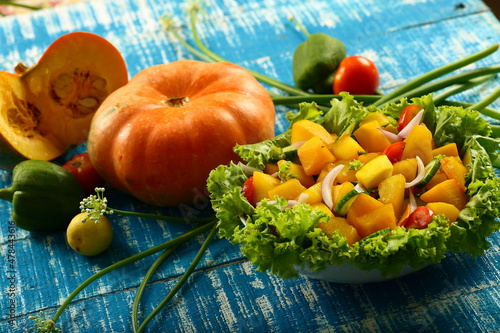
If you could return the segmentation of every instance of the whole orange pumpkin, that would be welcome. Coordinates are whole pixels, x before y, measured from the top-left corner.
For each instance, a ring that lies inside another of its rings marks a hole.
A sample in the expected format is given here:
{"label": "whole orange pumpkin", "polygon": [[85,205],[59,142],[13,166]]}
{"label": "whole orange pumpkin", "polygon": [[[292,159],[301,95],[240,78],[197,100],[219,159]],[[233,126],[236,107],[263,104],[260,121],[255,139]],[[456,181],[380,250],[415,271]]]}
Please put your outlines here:
{"label": "whole orange pumpkin", "polygon": [[88,152],[92,163],[104,180],[117,189],[131,194],[143,202],[159,206],[173,206],[183,203],[191,204],[201,193],[205,193],[206,180],[210,171],[219,165],[238,160],[233,150],[234,145],[253,143],[272,138],[274,134],[275,116],[274,103],[265,89],[248,71],[232,63],[208,63],[192,60],[180,60],[171,63],[149,67],[133,77],[128,84],[111,94],[98,109],[92,122],[88,142]]}

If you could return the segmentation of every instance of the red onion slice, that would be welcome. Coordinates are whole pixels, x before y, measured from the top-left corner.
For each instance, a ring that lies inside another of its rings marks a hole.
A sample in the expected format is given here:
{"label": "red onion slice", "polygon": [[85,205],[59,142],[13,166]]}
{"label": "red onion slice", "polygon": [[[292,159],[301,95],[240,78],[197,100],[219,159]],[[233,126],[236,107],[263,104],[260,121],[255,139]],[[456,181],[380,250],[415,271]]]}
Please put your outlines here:
{"label": "red onion slice", "polygon": [[412,191],[409,191],[409,198],[410,210],[410,214],[417,208],[417,204],[416,199]]}
{"label": "red onion slice", "polygon": [[241,215],[239,216],[240,220],[245,227],[246,227],[246,219],[242,216]]}
{"label": "red onion slice", "polygon": [[409,134],[415,125],[420,124],[421,121],[423,117],[424,109],[421,109],[413,119],[398,133],[398,135],[401,139],[405,139]]}
{"label": "red onion slice", "polygon": [[331,209],[333,208],[333,201],[332,197],[331,188],[335,179],[340,172],[344,167],[344,165],[338,165],[328,172],[322,181],[321,186],[321,190],[322,198],[325,204]]}
{"label": "red onion slice", "polygon": [[358,182],[354,187],[355,189],[359,189],[366,190],[365,187]]}
{"label": "red onion slice", "polygon": [[292,143],[290,146],[290,147],[296,149],[294,148],[299,148],[307,141],[299,141]]}
{"label": "red onion slice", "polygon": [[425,175],[425,166],[423,162],[419,156],[416,156],[417,162],[417,173],[416,177],[412,181],[405,184],[405,188],[409,188],[414,186],[421,182],[423,179]]}
{"label": "red onion slice", "polygon": [[263,172],[262,170],[252,167],[249,166],[245,164],[240,164],[241,169],[243,170],[245,174],[253,174],[253,172]]}
{"label": "red onion slice", "polygon": [[309,198],[309,194],[307,193],[301,193],[297,199],[297,202],[300,203],[306,203]]}
{"label": "red onion slice", "polygon": [[383,133],[386,138],[392,143],[398,142],[402,141],[402,139],[399,135],[381,128],[378,128],[381,133]]}

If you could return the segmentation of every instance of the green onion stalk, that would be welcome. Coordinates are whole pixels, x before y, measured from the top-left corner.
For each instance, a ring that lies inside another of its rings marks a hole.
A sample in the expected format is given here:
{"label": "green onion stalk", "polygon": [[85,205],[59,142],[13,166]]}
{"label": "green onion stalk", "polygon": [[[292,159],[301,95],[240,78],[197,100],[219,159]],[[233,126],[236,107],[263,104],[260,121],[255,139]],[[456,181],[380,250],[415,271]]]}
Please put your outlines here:
{"label": "green onion stalk", "polygon": [[132,317],[133,319],[133,328],[135,333],[138,333],[143,331],[148,323],[163,309],[176,294],[191,275],[217,233],[217,227],[212,227],[211,231],[200,248],[197,254],[190,265],[181,278],[170,292],[144,320],[141,325],[138,325],[137,316],[139,302],[145,287],[147,283],[161,263],[170,255],[172,251],[165,251],[150,268],[143,280],[134,300]]}
{"label": "green onion stalk", "polygon": [[[386,94],[368,95],[354,95],[354,98],[358,101],[380,107],[387,104],[397,102],[402,99],[422,96],[431,93],[436,94],[436,105],[451,103],[445,99],[462,92],[471,89],[495,77],[500,71],[500,64],[466,71],[456,74],[446,75],[480,60],[498,51],[499,45],[495,44],[488,48],[425,73],[415,78]],[[275,105],[284,105],[295,106],[302,102],[315,102],[324,108],[331,100],[341,96],[333,94],[313,94],[302,90],[260,73],[250,70],[253,76],[263,83],[290,94],[285,96],[269,91]],[[166,15],[162,17],[161,22],[166,30],[170,32],[175,39],[194,55],[207,62],[228,61],[211,50],[202,42],[197,31],[197,16],[202,10],[200,4],[193,2],[188,9],[190,27],[196,48],[182,38],[176,30],[170,16]],[[475,109],[485,115],[500,120],[499,112],[486,107],[497,99],[498,95],[494,92],[489,97],[474,105]],[[307,36],[310,32],[292,17],[290,19]]]}
{"label": "green onion stalk", "polygon": [[[92,275],[79,285],[65,300],[60,306],[52,318],[47,318],[44,313],[29,318],[35,321],[34,329],[40,333],[45,333],[60,332],[61,330],[56,327],[56,322],[75,297],[88,286],[100,278],[118,269],[136,262],[159,252],[164,251],[153,264],[146,274],[138,290],[133,306],[133,324],[134,332],[141,332],[145,326],[173,297],[180,289],[194,271],[217,231],[216,223],[217,219],[213,216],[204,218],[190,218],[189,222],[197,223],[195,227],[180,236],[144,251],[131,256],[113,264]],[[182,277],[177,282],[171,291],[153,312],[153,314],[149,315],[139,327],[137,323],[137,315],[139,303],[147,283],[158,268],[178,247],[191,239],[210,230],[210,232],[204,243],[196,256]],[[108,207],[106,198],[103,196],[104,188],[96,188],[96,194],[82,200],[81,207],[81,211],[93,216],[93,220],[97,221],[99,216],[113,214],[160,220],[179,222],[187,221],[183,218],[124,211]]]}
{"label": "green onion stalk", "polygon": [[29,5],[20,3],[13,1],[6,1],[0,0],[0,5],[6,5],[15,7],[19,7],[31,10],[39,10],[43,8],[44,7]]}

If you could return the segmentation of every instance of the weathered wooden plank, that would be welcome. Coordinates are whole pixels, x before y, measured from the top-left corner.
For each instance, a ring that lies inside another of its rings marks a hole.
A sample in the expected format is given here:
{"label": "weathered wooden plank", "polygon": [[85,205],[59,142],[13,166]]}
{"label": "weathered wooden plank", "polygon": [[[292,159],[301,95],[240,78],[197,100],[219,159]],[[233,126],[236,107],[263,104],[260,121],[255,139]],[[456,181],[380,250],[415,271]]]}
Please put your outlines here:
{"label": "weathered wooden plank", "polygon": [[[399,280],[371,285],[337,285],[301,278],[286,281],[253,270],[252,265],[243,260],[238,248],[223,240],[214,241],[199,268],[172,304],[162,311],[147,332],[249,331],[293,332],[316,331],[353,331],[370,330],[383,332],[420,331],[497,331],[499,319],[499,236],[494,234],[490,239],[494,245],[486,255],[475,259],[459,255],[452,256],[440,264]],[[423,72],[499,42],[500,24],[480,0],[461,1],[459,5],[446,0],[423,1],[316,1],[276,0],[272,1],[209,1],[204,15],[199,22],[200,36],[213,50],[232,61],[291,83],[290,63],[293,50],[305,38],[287,19],[290,14],[303,22],[311,32],[327,32],[345,41],[350,54],[364,54],[375,60],[382,73],[382,88],[388,90]],[[0,331],[25,331],[30,322],[28,316],[44,309],[51,315],[59,303],[83,280],[103,267],[181,234],[188,226],[127,218],[113,218],[116,234],[112,249],[103,257],[84,258],[72,252],[65,243],[63,234],[33,234],[9,227],[10,204],[0,201],[0,249],[4,255],[12,243],[15,250],[14,268],[1,264]],[[174,1],[95,0],[27,15],[0,19],[0,69],[10,70],[20,60],[33,64],[54,38],[69,31],[86,30],[100,34],[115,44],[124,55],[132,75],[151,65],[192,56],[162,30],[157,21],[163,13],[172,13],[186,39],[192,42],[184,12],[185,4]],[[155,258],[150,258],[112,273],[82,292],[61,320],[64,331],[130,332],[130,306],[143,274]],[[204,238],[198,237],[183,248],[159,271],[147,293],[142,309],[148,313],[173,285],[172,278],[177,278],[184,271]],[[107,191],[111,205],[116,208],[180,214],[174,210],[152,208],[114,191]],[[457,97],[461,100],[477,101],[493,89],[493,85],[485,86]],[[280,107],[276,132],[282,132],[286,126],[283,116],[288,109]],[[0,171],[0,187],[10,185],[10,174]],[[494,55],[481,64],[498,64],[500,55]],[[13,318],[18,326],[9,324],[11,301],[15,304]],[[12,233],[15,237],[10,243],[8,235]]]}

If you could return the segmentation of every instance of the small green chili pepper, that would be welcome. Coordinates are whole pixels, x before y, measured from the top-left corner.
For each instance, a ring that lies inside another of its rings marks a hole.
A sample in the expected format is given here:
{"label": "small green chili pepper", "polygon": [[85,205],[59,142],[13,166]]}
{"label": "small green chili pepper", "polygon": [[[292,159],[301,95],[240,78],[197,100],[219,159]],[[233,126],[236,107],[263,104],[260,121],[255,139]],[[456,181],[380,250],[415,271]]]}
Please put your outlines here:
{"label": "small green chili pepper", "polygon": [[0,199],[12,201],[12,219],[19,228],[31,231],[42,231],[65,230],[73,217],[80,212],[80,201],[86,196],[75,176],[60,166],[50,162],[35,160],[26,160],[16,165],[13,170],[12,181],[12,187],[0,189]]}
{"label": "small green chili pepper", "polygon": [[303,90],[307,91],[311,89],[316,93],[321,94],[332,93],[332,87],[334,74],[340,63],[346,56],[346,47],[340,40],[323,33],[310,34],[307,40],[300,44],[295,50],[292,61],[293,71],[293,77],[296,85]]}

